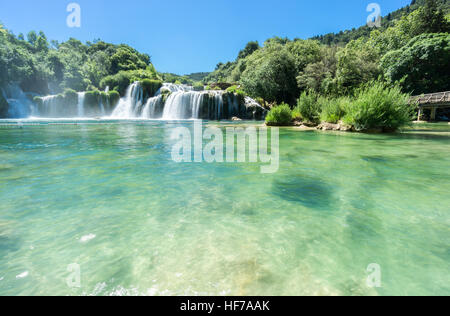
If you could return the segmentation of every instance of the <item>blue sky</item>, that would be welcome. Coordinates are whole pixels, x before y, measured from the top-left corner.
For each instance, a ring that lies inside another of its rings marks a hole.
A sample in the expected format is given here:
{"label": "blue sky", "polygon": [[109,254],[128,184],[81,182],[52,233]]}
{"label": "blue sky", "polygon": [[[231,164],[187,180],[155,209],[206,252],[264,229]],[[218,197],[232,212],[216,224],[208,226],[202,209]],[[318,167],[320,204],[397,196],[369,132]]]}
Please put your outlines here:
{"label": "blue sky", "polygon": [[[233,60],[248,41],[257,40],[261,43],[271,36],[308,38],[320,34],[336,32],[365,24],[369,13],[365,11],[368,4],[375,2],[379,4],[383,15],[409,4],[411,0],[279,0],[130,0],[0,0],[0,21],[16,34],[27,33],[31,30],[43,30],[49,39],[64,41],[71,37],[86,41],[99,38],[105,41],[115,43],[125,43],[152,56],[152,60],[158,71],[182,74],[204,71],[212,71],[217,63]],[[81,28],[69,28],[66,24],[67,13],[66,6],[74,1],[81,6]]]}

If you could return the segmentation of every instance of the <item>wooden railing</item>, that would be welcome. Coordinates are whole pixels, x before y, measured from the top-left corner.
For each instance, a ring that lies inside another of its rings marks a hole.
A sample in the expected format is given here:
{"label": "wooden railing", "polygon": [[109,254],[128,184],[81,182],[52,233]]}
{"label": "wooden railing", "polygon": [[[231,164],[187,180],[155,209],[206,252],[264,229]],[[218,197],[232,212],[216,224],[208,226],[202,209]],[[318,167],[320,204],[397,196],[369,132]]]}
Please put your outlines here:
{"label": "wooden railing", "polygon": [[448,92],[443,92],[437,93],[427,94],[419,96],[413,96],[411,99],[411,103],[414,103],[420,105],[437,105],[435,106],[450,104],[450,91],[446,91]]}

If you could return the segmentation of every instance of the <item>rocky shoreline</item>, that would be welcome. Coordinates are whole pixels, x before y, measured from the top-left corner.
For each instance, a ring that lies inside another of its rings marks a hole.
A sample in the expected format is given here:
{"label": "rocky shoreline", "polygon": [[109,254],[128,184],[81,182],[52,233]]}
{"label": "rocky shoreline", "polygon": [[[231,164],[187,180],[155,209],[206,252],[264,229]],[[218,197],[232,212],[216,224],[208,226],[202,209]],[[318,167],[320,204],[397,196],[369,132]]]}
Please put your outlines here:
{"label": "rocky shoreline", "polygon": [[317,124],[306,122],[298,121],[294,121],[292,124],[283,126],[277,125],[265,124],[266,126],[273,127],[293,127],[296,129],[304,131],[331,131],[352,132],[375,133],[386,133],[395,132],[395,130],[387,128],[375,128],[364,130],[357,129],[353,126],[340,121],[337,123],[332,123],[324,122]]}

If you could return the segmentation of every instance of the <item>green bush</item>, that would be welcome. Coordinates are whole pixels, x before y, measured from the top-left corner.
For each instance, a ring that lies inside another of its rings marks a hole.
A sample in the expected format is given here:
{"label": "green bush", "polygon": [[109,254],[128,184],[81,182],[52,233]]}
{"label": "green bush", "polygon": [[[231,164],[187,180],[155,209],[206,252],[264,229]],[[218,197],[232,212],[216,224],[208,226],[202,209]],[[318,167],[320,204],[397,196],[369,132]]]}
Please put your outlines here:
{"label": "green bush", "polygon": [[321,121],[331,123],[337,124],[345,115],[345,110],[350,102],[350,100],[344,97],[336,99],[332,99],[325,97],[319,97],[318,102],[321,108]]}
{"label": "green bush", "polygon": [[122,95],[124,95],[128,86],[132,83],[131,72],[122,71],[116,74],[117,75],[108,76],[102,79],[100,83],[100,89],[105,90],[107,86],[108,87],[112,88],[117,91]]}
{"label": "green bush", "polygon": [[125,71],[121,71],[114,75],[107,76],[103,78],[100,82],[100,89],[105,91],[105,88],[109,86],[109,88],[117,91],[123,96],[127,89],[130,84],[137,81],[144,82],[150,88],[149,92],[150,92],[161,82],[153,68],[147,66],[147,69],[142,69]]}
{"label": "green bush", "polygon": [[414,107],[411,106],[409,102],[410,96],[401,92],[401,88],[397,85],[393,87],[387,87],[384,83],[378,82],[370,82],[357,91],[355,100],[347,105],[346,111],[347,113],[344,118],[344,122],[354,126],[356,130],[363,131],[373,129],[381,129],[384,131],[392,131],[411,122],[413,118]]}
{"label": "green bush", "polygon": [[78,94],[75,90],[71,89],[66,89],[64,92],[64,103],[65,105],[76,104],[78,103]]}
{"label": "green bush", "polygon": [[235,85],[233,86],[232,86],[226,89],[226,92],[232,93],[245,97],[246,95],[246,94],[242,89],[238,88],[239,87]]}
{"label": "green bush", "polygon": [[100,101],[100,92],[96,90],[97,91],[87,91],[85,94],[85,98],[84,103],[85,107],[96,107],[99,105]]}
{"label": "green bush", "polygon": [[289,106],[289,105],[282,103],[284,104],[282,104],[271,109],[269,113],[267,114],[266,119],[266,124],[269,126],[287,126],[291,125],[292,121],[292,112]]}
{"label": "green bush", "polygon": [[114,108],[118,103],[120,99],[120,93],[114,90],[110,90],[112,91],[109,91],[108,95],[111,108]]}
{"label": "green bush", "polygon": [[162,81],[158,80],[146,79],[144,79],[140,81],[142,87],[145,93],[148,97],[152,97],[155,96],[156,92],[161,88],[163,84]]}
{"label": "green bush", "polygon": [[237,85],[234,85],[226,89],[227,92],[235,93],[239,90]]}
{"label": "green bush", "polygon": [[311,123],[320,123],[320,118],[321,108],[318,102],[318,96],[313,90],[303,92],[297,102],[297,106],[295,111],[302,119]]}
{"label": "green bush", "polygon": [[195,91],[203,91],[204,89],[204,85],[201,83],[197,83],[193,85],[194,92]]}
{"label": "green bush", "polygon": [[298,108],[299,107],[295,107],[292,111],[292,119],[295,121],[301,121],[302,119],[301,113],[300,112]]}

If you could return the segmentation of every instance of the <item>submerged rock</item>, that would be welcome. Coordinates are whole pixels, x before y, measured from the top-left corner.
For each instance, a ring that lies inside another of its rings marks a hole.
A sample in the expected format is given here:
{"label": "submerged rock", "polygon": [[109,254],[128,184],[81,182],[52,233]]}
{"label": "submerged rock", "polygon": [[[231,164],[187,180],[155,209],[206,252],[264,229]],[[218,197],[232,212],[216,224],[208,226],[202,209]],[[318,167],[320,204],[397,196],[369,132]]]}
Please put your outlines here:
{"label": "submerged rock", "polygon": [[350,125],[340,122],[336,124],[325,122],[324,122],[317,126],[318,131],[319,130],[330,131],[352,131],[353,129],[354,128]]}
{"label": "submerged rock", "polygon": [[288,201],[299,203],[308,208],[325,210],[329,210],[334,203],[332,187],[320,179],[318,179],[300,175],[296,176],[295,175],[280,179],[275,180],[272,185],[273,188],[272,193],[281,198]]}

